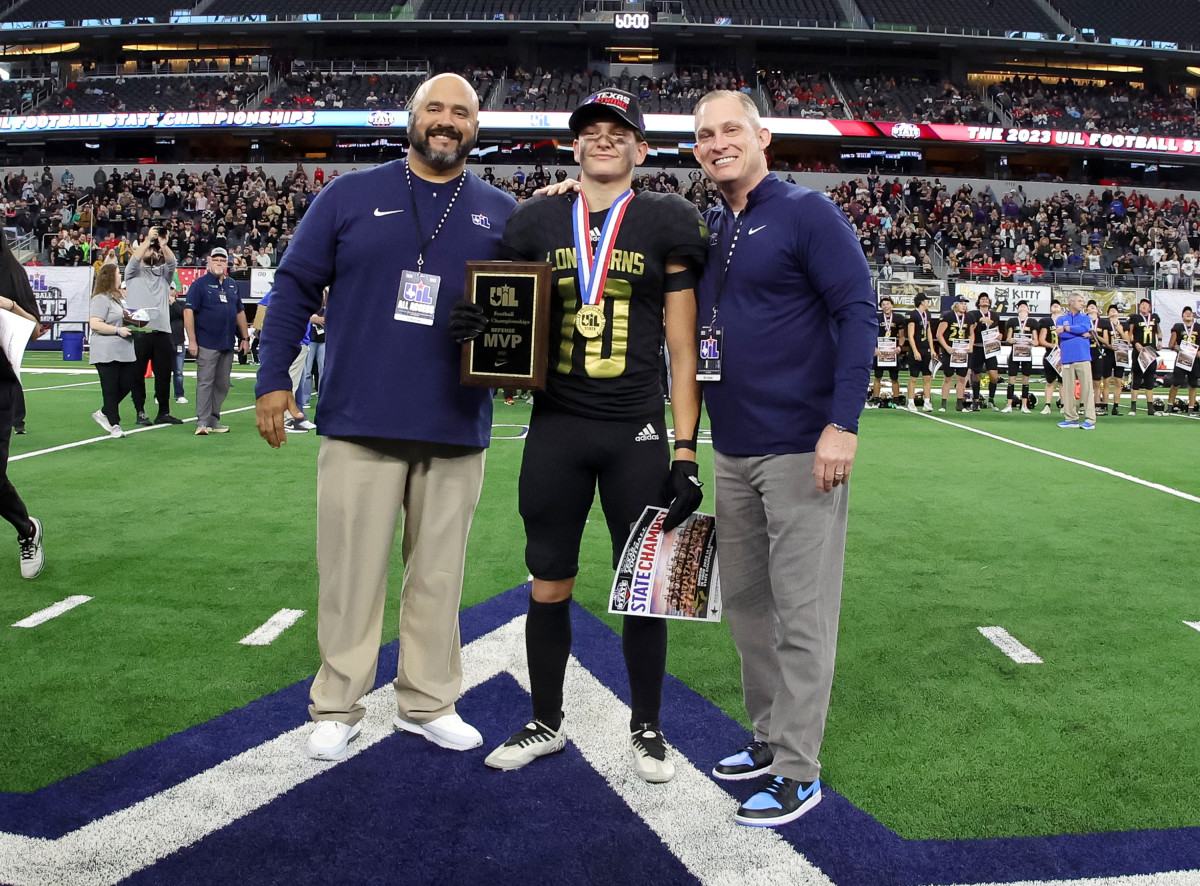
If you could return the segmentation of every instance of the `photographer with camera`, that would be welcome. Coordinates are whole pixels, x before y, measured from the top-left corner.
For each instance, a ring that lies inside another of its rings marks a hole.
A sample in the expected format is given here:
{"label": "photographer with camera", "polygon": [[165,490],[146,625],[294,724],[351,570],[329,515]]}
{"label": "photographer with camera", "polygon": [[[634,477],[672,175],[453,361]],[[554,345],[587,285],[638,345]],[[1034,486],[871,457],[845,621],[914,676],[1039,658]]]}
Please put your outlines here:
{"label": "photographer with camera", "polygon": [[[149,360],[153,368],[155,396],[158,406],[158,412],[153,424],[182,424],[181,420],[171,414],[171,387],[175,351],[171,335],[170,306],[175,299],[170,287],[177,268],[176,256],[167,244],[168,232],[164,227],[151,227],[146,237],[134,250],[125,271],[126,301],[130,311],[143,310],[149,315],[149,322],[134,335],[135,358],[138,366],[143,368]],[[132,399],[137,412],[136,424],[141,425],[152,424],[145,411],[146,389],[144,375],[140,372],[132,393]]]}

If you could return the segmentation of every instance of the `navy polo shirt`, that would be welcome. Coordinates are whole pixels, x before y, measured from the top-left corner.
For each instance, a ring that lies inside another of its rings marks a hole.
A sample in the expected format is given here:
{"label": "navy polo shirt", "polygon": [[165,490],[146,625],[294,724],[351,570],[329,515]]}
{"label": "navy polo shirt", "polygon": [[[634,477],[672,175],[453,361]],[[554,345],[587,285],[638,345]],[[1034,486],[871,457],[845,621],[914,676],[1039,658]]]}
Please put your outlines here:
{"label": "navy polo shirt", "polygon": [[184,305],[193,311],[197,346],[213,350],[232,350],[237,346],[238,332],[237,318],[244,310],[236,283],[227,276],[222,282],[214,274],[206,273],[195,280],[188,289]]}

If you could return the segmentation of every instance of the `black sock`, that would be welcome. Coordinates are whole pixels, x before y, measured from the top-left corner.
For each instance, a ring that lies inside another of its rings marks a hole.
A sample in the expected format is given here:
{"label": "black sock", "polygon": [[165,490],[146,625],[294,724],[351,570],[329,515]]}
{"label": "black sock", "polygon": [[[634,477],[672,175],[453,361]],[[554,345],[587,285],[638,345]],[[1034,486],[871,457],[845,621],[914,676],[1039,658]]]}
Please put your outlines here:
{"label": "black sock", "polygon": [[570,599],[554,603],[540,603],[530,597],[525,634],[534,718],[555,730],[562,724],[563,684],[572,641],[570,613]]}
{"label": "black sock", "polygon": [[1014,384],[1009,383],[1007,387],[1006,394],[1007,399],[1010,403],[1015,401],[1015,388]]}
{"label": "black sock", "polygon": [[996,392],[997,388],[997,382],[993,381],[989,381],[988,390],[988,396],[989,402],[994,402]]}
{"label": "black sock", "polygon": [[978,379],[975,379],[971,384],[970,388],[972,399],[978,401],[980,393],[980,383]]}
{"label": "black sock", "polygon": [[658,729],[663,679],[665,671],[667,640],[667,624],[665,619],[636,616],[624,616],[622,646],[630,682],[631,698],[631,730],[640,724],[649,723],[653,729]]}
{"label": "black sock", "polygon": [[1027,384],[1023,384],[1021,390],[1021,396],[1023,404],[1027,404],[1029,396],[1029,387]]}

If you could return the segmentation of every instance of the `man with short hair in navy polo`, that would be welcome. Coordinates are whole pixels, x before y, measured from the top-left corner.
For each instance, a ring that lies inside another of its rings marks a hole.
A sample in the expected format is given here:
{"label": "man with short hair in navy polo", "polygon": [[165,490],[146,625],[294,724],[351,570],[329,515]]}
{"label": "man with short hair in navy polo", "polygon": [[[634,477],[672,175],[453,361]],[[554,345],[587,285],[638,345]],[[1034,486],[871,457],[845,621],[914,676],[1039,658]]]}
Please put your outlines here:
{"label": "man with short hair in navy polo", "polygon": [[225,249],[218,247],[210,252],[207,262],[207,273],[196,279],[189,287],[185,302],[184,323],[188,339],[188,353],[197,359],[197,435],[226,433],[230,428],[220,423],[220,412],[229,390],[235,340],[242,354],[248,353],[249,337],[244,310],[236,283],[227,276],[228,256]]}
{"label": "man with short hair in navy polo", "polygon": [[458,619],[468,533],[480,493],[492,418],[490,389],[459,385],[461,342],[484,328],[481,310],[463,301],[467,260],[498,259],[503,230],[516,201],[464,169],[478,132],[478,96],[467,80],[445,73],[423,83],[412,99],[408,128],[411,149],[406,159],[333,178],[312,202],[276,272],[269,319],[263,331],[256,420],[261,435],[275,448],[285,442],[284,413],[298,414],[288,372],[310,317],[321,308],[323,289],[328,286],[326,360],[321,386],[317,487],[318,631],[321,665],[310,689],[310,715],[316,722],[306,750],[315,759],[343,758],[366,710],[360,700],[374,685],[391,557],[401,515],[404,565],[394,726],[452,750],[479,747],[483,737],[455,711],[462,683]]}
{"label": "man with short hair in navy polo", "polygon": [[795,820],[820,801],[819,759],[833,677],[847,525],[848,487],[876,338],[874,293],[864,255],[846,215],[823,194],[781,181],[768,171],[766,150],[771,138],[749,96],[721,90],[702,97],[695,110],[696,156],[725,202],[707,213],[711,252],[699,287],[700,338],[720,343],[702,365],[713,439],[719,569],[726,615],[742,661],[744,698],[754,732],[749,743],[716,764],[713,774],[722,779],[762,778],[759,788],[738,808],[734,820],[747,825],[776,826]]}

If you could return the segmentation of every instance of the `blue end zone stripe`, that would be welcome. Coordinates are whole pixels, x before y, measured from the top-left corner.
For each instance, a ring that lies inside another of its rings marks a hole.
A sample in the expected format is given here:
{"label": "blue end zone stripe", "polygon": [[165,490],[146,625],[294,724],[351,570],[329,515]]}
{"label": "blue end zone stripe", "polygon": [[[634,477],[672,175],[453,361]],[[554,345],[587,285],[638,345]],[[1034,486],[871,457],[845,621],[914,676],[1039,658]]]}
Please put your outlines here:
{"label": "blue end zone stripe", "polygon": [[[487,876],[497,883],[528,879],[529,871],[562,871],[561,882],[587,882],[603,869],[606,883],[640,880],[652,869],[659,884],[696,882],[642,821],[633,814],[569,743],[566,753],[513,774],[486,771],[477,752],[454,755],[408,735],[385,740],[326,774],[303,784],[254,813],[131,878],[130,883],[208,883],[235,858],[239,883],[306,882],[321,872],[356,871],[366,880],[404,871],[415,882],[455,882]],[[980,840],[903,840],[839,795],[825,781],[821,806],[778,833],[838,883],[860,886],[1111,876],[1200,868],[1200,828]],[[154,794],[307,721],[307,679],[215,719],[30,794],[0,794],[0,830],[52,839]],[[668,739],[703,771],[747,741],[745,729],[670,675],[664,687],[663,721]],[[485,734],[485,751],[524,720],[529,699],[509,676],[476,687],[461,700],[461,711]],[[574,654],[585,667],[627,704],[629,696],[620,645],[603,623],[576,605],[573,610]],[[461,613],[463,645],[526,612],[528,586],[521,586]],[[381,649],[378,686],[388,683],[396,668],[396,643]],[[754,782],[723,783],[738,801],[754,793]],[[733,798],[728,809],[692,810],[695,815],[733,815]],[[620,863],[644,858],[645,866]]]}

